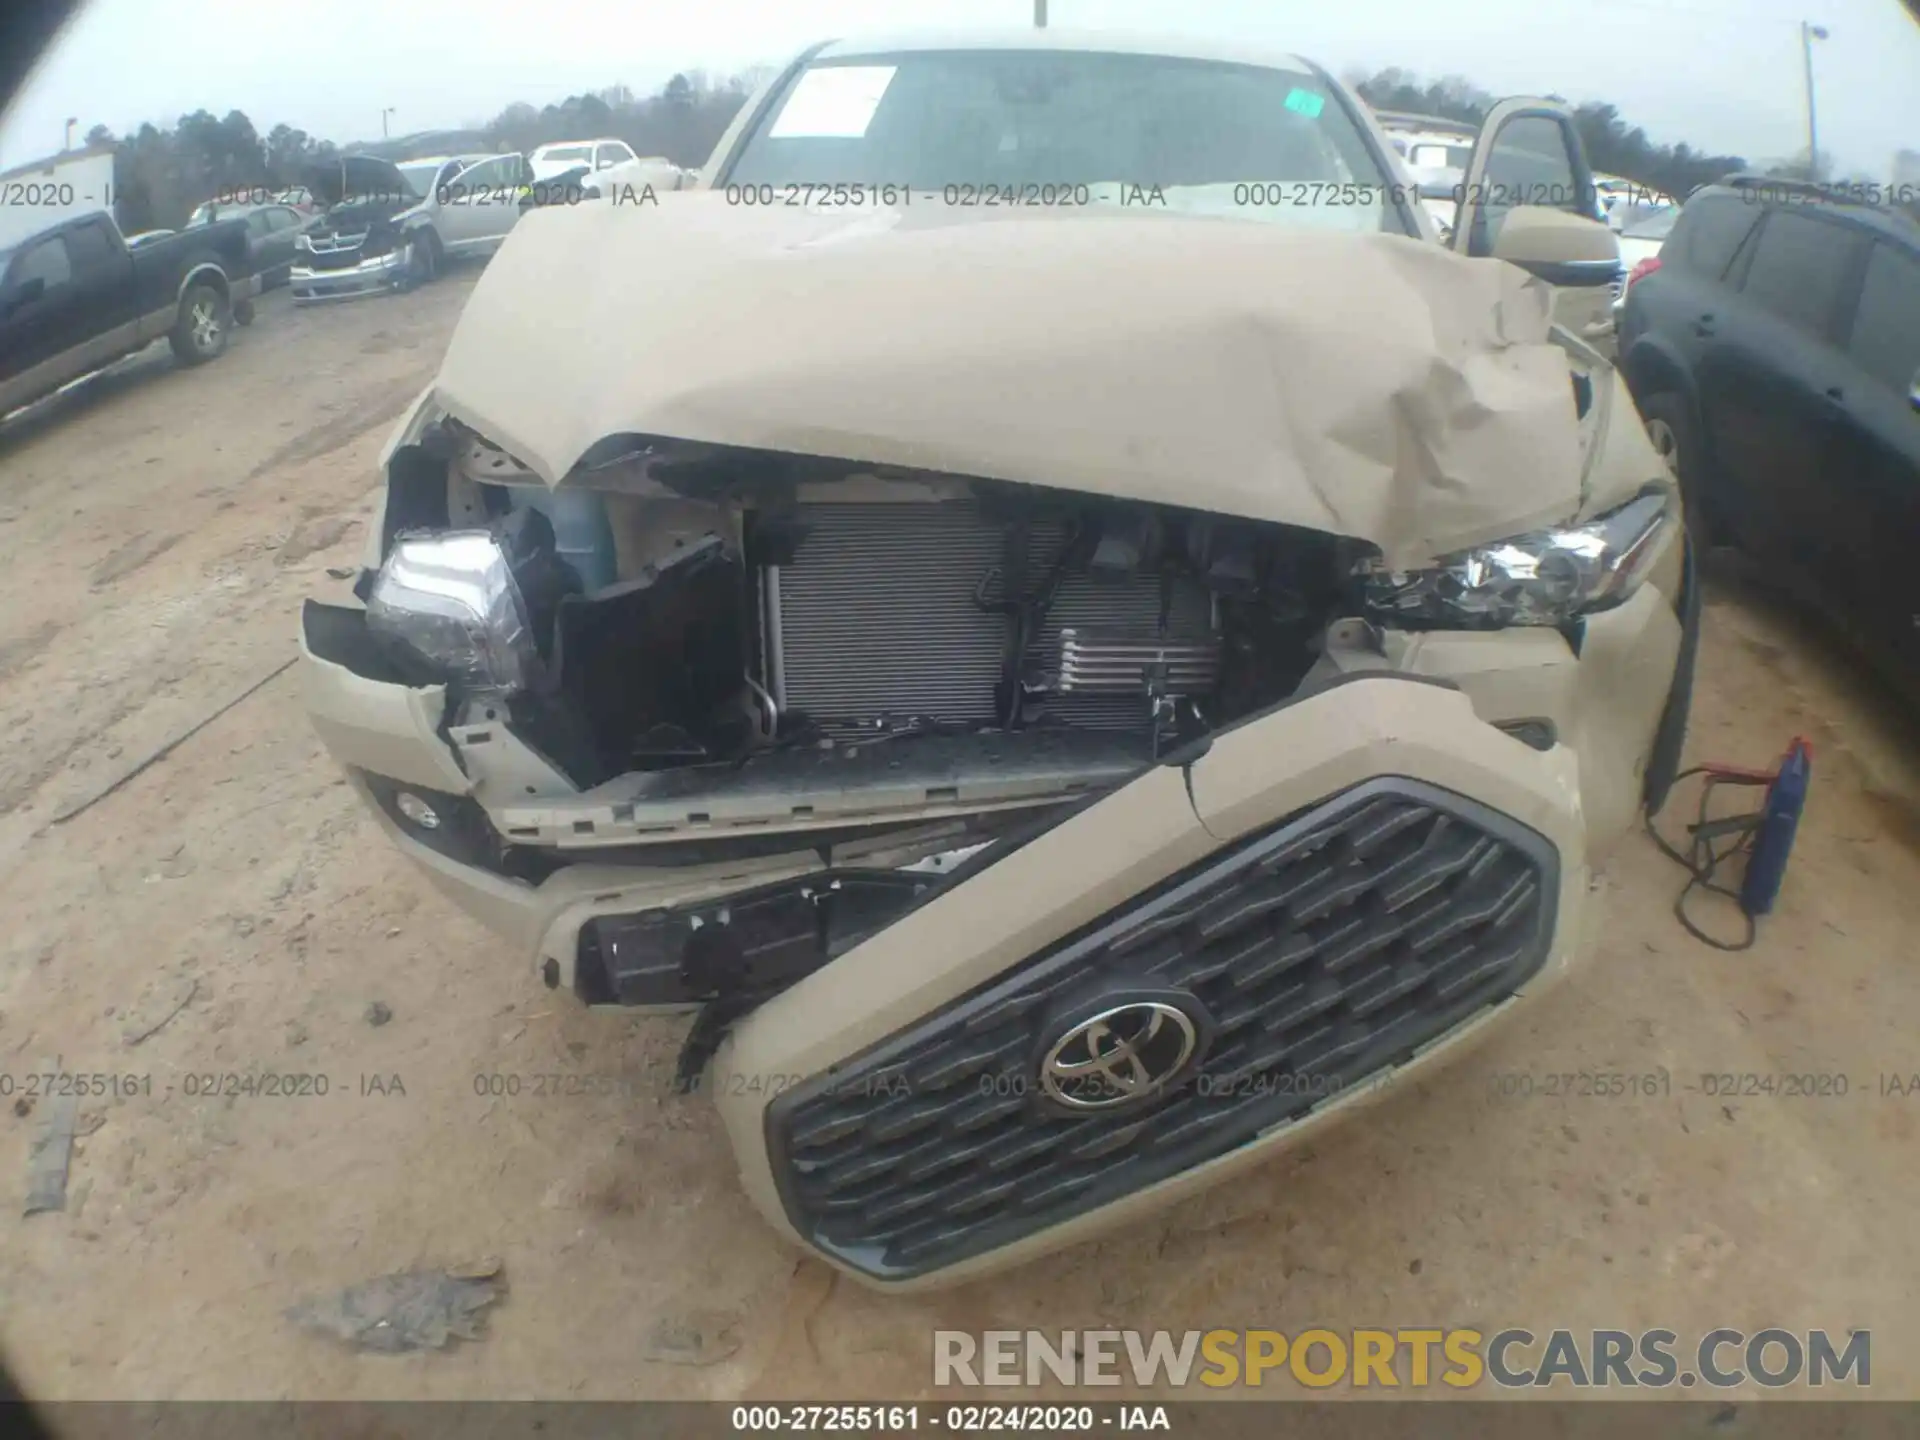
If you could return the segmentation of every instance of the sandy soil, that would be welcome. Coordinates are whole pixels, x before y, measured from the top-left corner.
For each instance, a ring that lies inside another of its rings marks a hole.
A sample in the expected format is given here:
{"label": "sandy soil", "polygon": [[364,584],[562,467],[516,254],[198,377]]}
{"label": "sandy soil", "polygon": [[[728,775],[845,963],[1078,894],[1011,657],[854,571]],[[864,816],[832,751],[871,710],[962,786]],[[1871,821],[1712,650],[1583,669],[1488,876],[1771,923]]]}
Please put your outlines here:
{"label": "sandy soil", "polygon": [[[783,1247],[749,1209],[706,1103],[667,1093],[679,1024],[583,1014],[546,993],[515,957],[430,892],[379,838],[305,726],[294,673],[280,675],[83,814],[54,823],[290,658],[298,603],[319,572],[359,554],[381,438],[432,371],[472,277],[401,298],[298,313],[276,295],[217,365],[177,371],[163,349],[0,428],[0,1070],[150,1075],[150,1093],[83,1101],[67,1211],[20,1218],[28,1154],[46,1102],[0,1107],[0,1338],[31,1389],[51,1397],[907,1397],[928,1392],[933,1327],[1554,1326],[1872,1328],[1875,1392],[1919,1396],[1920,1247],[1910,1199],[1920,1178],[1920,1099],[1881,1095],[1881,1075],[1920,1072],[1920,808],[1913,733],[1815,630],[1727,580],[1710,603],[1692,756],[1764,765],[1799,731],[1815,740],[1819,772],[1780,910],[1749,954],[1719,955],[1687,939],[1668,913],[1682,875],[1636,836],[1605,880],[1606,934],[1590,967],[1440,1081],[1396,1096],[1311,1150],[1117,1237],[1001,1279],[917,1300],[880,1299]],[[363,1356],[297,1331],[281,1313],[300,1299],[391,1270],[501,1258],[511,1288],[483,1339],[424,1356]],[[1641,1099],[1497,1099],[1498,1076],[1666,1068],[1673,1093]],[[1846,1097],[1724,1100],[1686,1091],[1702,1072],[1842,1072]],[[486,1098],[474,1077],[555,1070],[620,1078],[628,1096]],[[327,1075],[326,1097],[195,1096],[197,1075],[268,1071]]]}

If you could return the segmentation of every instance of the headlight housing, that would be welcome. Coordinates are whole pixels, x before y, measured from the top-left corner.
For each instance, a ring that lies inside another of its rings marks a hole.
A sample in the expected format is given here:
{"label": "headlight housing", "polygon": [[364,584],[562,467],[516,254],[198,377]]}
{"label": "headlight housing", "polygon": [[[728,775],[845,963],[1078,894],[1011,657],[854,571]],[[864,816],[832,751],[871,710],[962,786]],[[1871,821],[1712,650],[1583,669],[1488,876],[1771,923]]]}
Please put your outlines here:
{"label": "headlight housing", "polygon": [[1560,625],[1584,613],[1611,608],[1629,596],[1664,549],[1671,532],[1672,504],[1667,490],[1657,488],[1585,524],[1531,532],[1444,557],[1430,568],[1409,572],[1388,572],[1375,561],[1361,566],[1365,604],[1375,618],[1405,627],[1470,629]]}
{"label": "headlight housing", "polygon": [[527,605],[502,538],[491,530],[464,530],[399,538],[382,565],[367,600],[367,625],[396,655],[435,680],[458,683],[476,692],[510,695],[529,687],[539,661]]}

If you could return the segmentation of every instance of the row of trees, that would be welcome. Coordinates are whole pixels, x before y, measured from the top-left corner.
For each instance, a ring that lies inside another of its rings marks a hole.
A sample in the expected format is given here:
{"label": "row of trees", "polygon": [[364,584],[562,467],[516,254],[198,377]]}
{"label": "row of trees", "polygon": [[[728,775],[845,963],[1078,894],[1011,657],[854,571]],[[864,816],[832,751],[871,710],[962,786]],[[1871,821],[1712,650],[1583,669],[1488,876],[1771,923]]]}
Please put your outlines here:
{"label": "row of trees", "polygon": [[[86,136],[89,145],[115,144],[116,216],[126,231],[179,227],[198,204],[214,195],[300,185],[310,167],[337,157],[343,147],[281,123],[262,136],[247,115],[235,109],[221,118],[200,109],[165,129],[149,123],[122,137],[99,125]],[[760,77],[751,73],[715,82],[700,72],[677,74],[656,94],[638,98],[622,85],[539,108],[522,102],[510,105],[491,121],[472,126],[451,145],[445,133],[353,147],[401,157],[445,148],[526,151],[549,141],[603,136],[623,139],[640,155],[662,155],[686,167],[702,164]]]}
{"label": "row of trees", "polygon": [[[95,126],[88,143],[116,143],[117,218],[128,231],[179,226],[198,202],[224,191],[297,185],[310,165],[338,156],[341,147],[281,123],[261,136],[245,113],[231,110],[223,119],[200,109],[166,130],[147,123],[123,138]],[[364,147],[399,157],[448,147],[523,151],[551,141],[603,136],[622,138],[640,155],[659,155],[685,166],[701,165],[763,74],[749,73],[718,80],[697,71],[674,75],[659,92],[639,98],[621,85],[540,107],[521,102],[509,105],[490,121],[470,127],[455,147],[444,136],[405,139]],[[1677,196],[1734,170],[1750,168],[1742,157],[1699,152],[1684,144],[1656,144],[1639,126],[1630,126],[1612,104],[1594,102],[1575,107],[1575,117],[1594,168]],[[1410,111],[1477,125],[1495,98],[1459,76],[1425,83],[1406,70],[1391,68],[1351,79],[1377,109]],[[1827,174],[1804,155],[1763,168],[1784,175]]]}
{"label": "row of trees", "polygon": [[[1870,183],[1879,178],[1862,173],[1838,175],[1827,152],[1811,157],[1804,151],[1779,159],[1751,163],[1743,157],[1696,150],[1684,143],[1656,144],[1641,127],[1629,125],[1612,103],[1590,102],[1573,107],[1574,118],[1593,169],[1633,181],[1649,189],[1683,197],[1696,187],[1737,171],[1755,171],[1784,178]],[[1479,125],[1496,98],[1456,75],[1424,83],[1408,71],[1393,67],[1371,75],[1355,74],[1348,80],[1376,109],[1405,111]]]}
{"label": "row of trees", "polygon": [[[1702,153],[1683,143],[1655,144],[1641,127],[1627,125],[1614,105],[1596,102],[1574,106],[1574,119],[1594,171],[1617,175],[1649,189],[1683,197],[1697,186],[1750,167],[1743,157]],[[1392,67],[1370,76],[1355,76],[1350,80],[1369,103],[1378,109],[1413,112],[1478,125],[1497,98],[1456,76],[1424,84],[1407,71]],[[1770,173],[1795,173],[1785,166],[1773,166]]]}
{"label": "row of trees", "polygon": [[752,72],[715,81],[699,70],[673,76],[658,93],[637,99],[626,86],[615,86],[538,109],[523,102],[510,105],[483,128],[490,144],[499,149],[526,151],[548,142],[589,137],[615,137],[628,143],[639,156],[662,156],[688,168],[703,164],[745,100],[761,83],[765,72]]}
{"label": "row of trees", "polygon": [[126,231],[179,227],[198,203],[212,196],[260,187],[281,188],[299,184],[308,165],[339,154],[333,142],[315,140],[305,132],[280,123],[262,138],[244,112],[231,111],[222,120],[204,109],[182,117],[174,127],[163,129],[149,123],[120,138],[98,125],[86,137],[89,145],[115,144],[115,216]]}

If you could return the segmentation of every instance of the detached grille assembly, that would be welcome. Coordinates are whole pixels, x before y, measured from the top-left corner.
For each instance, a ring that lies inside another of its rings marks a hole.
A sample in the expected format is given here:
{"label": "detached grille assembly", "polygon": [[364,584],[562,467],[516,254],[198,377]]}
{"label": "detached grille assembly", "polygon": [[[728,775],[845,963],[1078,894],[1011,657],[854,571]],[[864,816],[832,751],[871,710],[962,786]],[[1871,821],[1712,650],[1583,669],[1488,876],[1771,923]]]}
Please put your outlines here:
{"label": "detached grille assembly", "polygon": [[[1228,1153],[1409,1057],[1483,1008],[1506,999],[1545,962],[1554,932],[1558,855],[1545,837],[1467,798],[1420,782],[1390,778],[1368,782],[1225,850],[838,1068],[778,1097],[767,1109],[766,1132],[774,1173],[792,1224],[823,1250],[876,1278],[907,1279],[991,1251]],[[1193,1070],[1148,1103],[1107,1114],[1065,1115],[1040,1101],[1037,1065],[1064,1018],[1100,1013],[1104,999],[1142,989],[1190,998],[1210,1031]]]}

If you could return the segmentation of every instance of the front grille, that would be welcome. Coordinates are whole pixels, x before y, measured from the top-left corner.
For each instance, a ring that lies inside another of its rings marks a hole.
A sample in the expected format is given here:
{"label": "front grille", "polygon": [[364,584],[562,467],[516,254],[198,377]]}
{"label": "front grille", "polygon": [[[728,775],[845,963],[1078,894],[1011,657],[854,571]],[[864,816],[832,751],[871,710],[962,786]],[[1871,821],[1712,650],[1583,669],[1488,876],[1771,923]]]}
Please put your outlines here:
{"label": "front grille", "polygon": [[328,271],[354,268],[361,262],[366,235],[361,234],[336,238],[314,239],[308,257],[309,267],[316,271]]}
{"label": "front grille", "polygon": [[[903,1278],[947,1266],[1113,1201],[1240,1147],[1409,1055],[1512,992],[1543,963],[1553,934],[1558,878],[1557,852],[1543,836],[1466,798],[1420,782],[1389,777],[1368,782],[1226,849],[847,1063],[780,1096],[767,1109],[767,1141],[786,1210],[798,1232],[850,1265],[881,1278]],[[1209,1036],[1189,1075],[1144,1106],[1109,1114],[1063,1115],[1040,1096],[1039,1060],[1063,1028],[1143,989],[1191,1004]]]}

